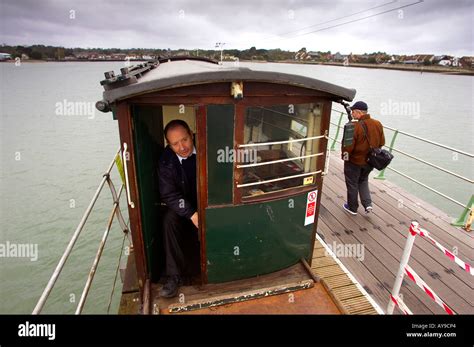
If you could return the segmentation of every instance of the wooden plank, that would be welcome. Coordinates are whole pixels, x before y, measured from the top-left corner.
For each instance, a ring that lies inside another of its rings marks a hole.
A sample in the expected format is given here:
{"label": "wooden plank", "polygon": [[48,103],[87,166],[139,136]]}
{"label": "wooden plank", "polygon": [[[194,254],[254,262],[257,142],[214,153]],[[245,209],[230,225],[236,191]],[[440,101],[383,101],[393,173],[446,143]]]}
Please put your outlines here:
{"label": "wooden plank", "polygon": [[[345,220],[349,222],[349,226],[342,229],[348,232],[354,232],[348,228],[367,231],[379,240],[378,242],[386,248],[389,247],[392,254],[397,253],[398,260],[405,242],[401,232],[389,233],[390,237],[395,237],[395,238],[399,245],[399,249],[390,244],[390,240],[386,237],[384,233],[380,233],[377,229],[380,229],[380,224],[384,223],[382,219],[377,217],[375,213],[370,217],[366,218],[352,218],[344,213],[339,205],[334,201],[339,201],[342,206],[344,200],[345,188],[341,179],[335,179],[331,174],[331,177],[326,177],[326,190],[322,193],[332,195],[327,199],[323,199],[323,206],[328,205],[332,210],[339,211],[333,216],[343,221]],[[464,310],[470,306],[462,303],[459,295],[451,290],[445,290],[444,294],[449,296],[453,300],[458,301],[458,309]],[[466,297],[470,297],[469,291],[470,287],[461,285],[461,289],[463,289]],[[385,213],[385,218],[394,218],[387,212],[383,211],[380,207],[377,214],[381,214]],[[438,264],[432,259],[428,257],[428,261],[431,261],[430,265],[437,267],[438,270],[442,271]],[[393,229],[396,231],[393,227],[387,228],[388,230]],[[360,236],[365,232],[359,232]],[[375,220],[371,222],[372,218]],[[325,201],[328,201],[327,205]],[[393,215],[393,209],[391,212]],[[415,252],[420,252],[419,250]]]}
{"label": "wooden plank", "polygon": [[346,300],[346,299],[359,297],[364,295],[360,292],[360,291],[355,284],[349,286],[336,288],[331,291],[341,300]]}
{"label": "wooden plank", "polygon": [[314,272],[319,276],[323,278],[345,274],[343,270],[338,266],[340,265],[336,265],[332,266],[320,268],[314,269],[316,268],[312,268],[313,272]]}
{"label": "wooden plank", "polygon": [[312,269],[322,268],[323,267],[332,266],[337,264],[332,258],[328,257],[321,257],[317,258],[313,258],[312,267]]}
{"label": "wooden plank", "polygon": [[[346,214],[338,204],[333,201],[328,203],[331,208],[333,214],[342,221],[347,220],[352,226],[365,227],[370,233],[361,232],[357,233],[358,237],[365,246],[371,248],[378,254],[390,254],[391,257],[384,256],[384,265],[389,267],[390,271],[394,273],[397,271],[399,262],[405,241],[403,235],[399,233],[390,231],[393,227],[385,228],[386,232],[380,232],[380,225],[384,222],[377,215],[373,214],[369,217],[363,218],[350,216]],[[440,264],[430,257],[428,253],[424,254],[418,247],[414,247],[410,264],[417,272],[433,289],[436,288],[436,293],[452,308],[459,313],[467,313],[472,312],[472,304],[466,300],[473,300],[470,287],[451,274],[444,275],[448,278],[444,283],[442,276],[440,281],[435,281],[428,275],[433,271],[440,273],[445,270]],[[339,188],[337,184],[331,184],[326,186],[336,194],[342,191],[336,192]],[[428,306],[437,311],[440,310],[434,302],[425,301]],[[416,296],[425,293],[413,291]],[[456,291],[447,285],[455,286]],[[379,209],[379,213],[384,213],[383,209]],[[387,214],[386,218],[391,217]]]}
{"label": "wooden plank", "polygon": [[[427,276],[438,278],[447,286],[451,288],[455,288],[460,297],[466,298],[466,301],[472,306],[474,303],[474,299],[471,294],[472,290],[472,276],[461,269],[439,251],[426,239],[418,237],[412,252],[411,259],[418,264],[424,273],[418,273],[424,278]],[[386,235],[391,240],[399,246],[399,249],[393,248],[391,252],[399,260],[406,241],[406,231],[401,230],[406,226],[397,224],[396,216],[398,212],[382,204],[378,200],[378,208],[369,216],[362,219],[370,222],[369,227],[365,226],[367,228],[373,227],[378,231],[385,230],[385,233],[376,232],[371,234],[382,238]],[[346,191],[339,187],[339,179],[331,177],[327,180],[331,183],[329,187],[336,195],[340,196]],[[385,242],[389,240],[384,240],[382,244],[387,245]],[[451,291],[444,295],[450,295]],[[374,198],[374,202],[379,198]],[[360,217],[356,219],[360,222]],[[384,209],[388,209],[389,213]]]}
{"label": "wooden plank", "polygon": [[334,276],[325,278],[326,284],[332,289],[350,285],[354,283],[352,281],[347,275],[343,274],[345,275]]}
{"label": "wooden plank", "polygon": [[326,257],[326,251],[322,246],[321,248],[315,249],[314,249],[312,257],[313,259],[322,257]]}
{"label": "wooden plank", "polygon": [[[351,279],[344,273],[341,275],[333,276],[334,272],[332,270],[329,277],[321,278],[321,282],[330,294],[337,305],[344,314],[352,314],[345,305],[342,300],[361,296],[366,297]],[[317,257],[313,258],[314,271],[327,268],[331,268],[336,265],[343,271],[339,264],[335,261],[331,255],[327,253],[326,249],[324,248],[318,251],[324,251],[324,257]],[[319,239],[316,239],[316,243],[324,247]],[[339,292],[334,290],[335,286],[338,283]],[[329,266],[318,266],[323,263]],[[379,313],[372,307],[372,303],[371,306],[374,312]]]}
{"label": "wooden plank", "polygon": [[[470,234],[445,222],[436,222],[440,219],[428,210],[435,208],[425,202],[411,195],[411,200],[406,197],[410,195],[395,184],[373,179],[370,183],[371,190],[373,194],[374,200],[381,200],[389,204],[394,212],[400,212],[398,219],[406,218],[407,224],[407,229],[411,220],[418,220],[423,228],[429,231],[439,242],[444,243],[446,247],[456,245],[459,250],[459,254],[467,261],[473,262],[474,244],[474,234]],[[331,162],[331,172],[329,176],[341,179],[344,185],[343,168],[343,161],[337,158],[332,157]],[[398,205],[400,197],[404,202],[402,206]]]}
{"label": "wooden plank", "polygon": [[397,198],[401,198],[410,202],[409,208],[420,214],[424,214],[425,211],[428,216],[433,215],[440,227],[453,228],[457,228],[451,225],[453,218],[451,217],[443,211],[421,199],[393,183],[389,180],[378,180],[380,188],[385,188],[389,192],[393,192],[393,196]]}
{"label": "wooden plank", "polygon": [[343,302],[348,311],[352,314],[359,312],[364,310],[373,309],[372,305],[369,303],[367,299],[362,297],[363,298],[356,298],[345,300]]}
{"label": "wooden plank", "polygon": [[[344,257],[339,259],[350,271],[362,286],[370,291],[372,296],[379,306],[385,309],[388,303],[390,292],[394,282],[396,269],[391,271],[385,265],[380,258],[380,255],[374,254],[374,248],[365,244],[365,258],[363,263],[352,257]],[[341,222],[346,216],[333,216],[325,207],[324,199],[321,208],[321,213],[324,223],[321,223],[320,234],[325,237],[327,243],[335,242],[345,244],[355,244],[362,242],[355,238],[352,233],[344,233],[345,227]],[[423,302],[414,295],[405,295],[405,303],[418,312],[423,313],[432,314],[433,312],[427,301]],[[416,288],[402,286],[402,293],[407,290],[418,290]],[[326,195],[328,191],[328,187],[326,185]],[[439,309],[437,312],[442,313]]]}
{"label": "wooden plank", "polygon": [[[410,195],[401,188],[392,184],[391,183],[392,188],[385,183],[380,183],[376,186],[382,194],[392,198],[394,200],[403,202],[403,210],[411,216],[415,216],[424,229],[426,229],[432,233],[440,242],[453,243],[462,243],[472,247],[474,243],[474,235],[465,231],[461,228],[452,225],[429,210],[435,208],[428,203],[419,199],[410,200]],[[474,258],[470,253],[465,254],[467,260],[472,261]]]}
{"label": "wooden plank", "polygon": [[378,314],[376,310],[372,308],[364,310],[360,311],[358,311],[354,314],[361,315],[376,315]]}
{"label": "wooden plank", "polygon": [[[402,238],[394,237],[401,247],[404,247],[405,240],[407,235],[407,231],[403,229],[408,229],[407,223],[401,224],[400,220],[404,218],[395,207],[388,206],[379,200],[380,196],[372,196],[376,207],[371,216],[367,217],[367,219],[375,221],[379,217],[379,225],[375,226],[381,228],[380,230],[388,228],[397,231],[397,233],[388,233],[389,236],[399,234]],[[445,256],[425,238],[418,237],[414,248],[414,252],[412,256],[416,259],[418,258],[420,250],[422,251],[436,262],[442,264],[443,268],[439,270],[443,273],[445,272],[453,275],[458,279],[462,281],[472,289],[472,276],[458,267],[455,263],[450,260]],[[335,182],[331,187],[337,186],[339,182]],[[340,190],[337,196],[343,194]]]}

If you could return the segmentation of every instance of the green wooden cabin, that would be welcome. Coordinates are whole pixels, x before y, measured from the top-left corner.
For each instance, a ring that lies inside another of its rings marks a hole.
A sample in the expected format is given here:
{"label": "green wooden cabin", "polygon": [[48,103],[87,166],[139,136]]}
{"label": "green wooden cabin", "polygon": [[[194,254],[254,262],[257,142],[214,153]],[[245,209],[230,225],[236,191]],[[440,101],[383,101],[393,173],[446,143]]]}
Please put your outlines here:
{"label": "green wooden cabin", "polygon": [[154,283],[160,278],[164,263],[161,238],[161,215],[166,206],[161,203],[158,188],[158,159],[166,144],[162,128],[172,119],[184,119],[194,132],[197,156],[199,232],[201,243],[201,283],[216,283],[252,277],[277,271],[293,265],[304,258],[310,263],[317,225],[328,145],[328,136],[332,101],[353,100],[355,90],[341,87],[310,77],[285,73],[282,66],[278,71],[268,69],[267,64],[248,64],[248,67],[230,63],[222,64],[207,59],[177,57],[164,59],[121,70],[121,75],[115,76],[113,72],[105,73],[103,100],[97,103],[97,108],[105,112],[112,111],[114,119],[118,121],[121,146],[125,156],[128,208],[138,282],[141,291],[147,279]]}

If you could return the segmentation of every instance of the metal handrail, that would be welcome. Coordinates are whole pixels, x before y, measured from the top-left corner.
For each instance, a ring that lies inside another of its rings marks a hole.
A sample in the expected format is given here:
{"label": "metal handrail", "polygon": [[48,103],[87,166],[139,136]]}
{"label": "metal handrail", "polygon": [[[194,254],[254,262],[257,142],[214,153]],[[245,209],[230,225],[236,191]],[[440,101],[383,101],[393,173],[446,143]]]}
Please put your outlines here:
{"label": "metal handrail", "polygon": [[[472,180],[468,178],[453,172],[449,170],[432,163],[419,158],[414,156],[414,155],[407,153],[398,149],[394,148],[391,146],[384,145],[384,147],[388,148],[392,151],[395,151],[401,154],[423,163],[444,172],[461,179],[466,181],[470,183],[474,183],[474,180]],[[470,156],[472,154],[465,152],[446,146],[442,145],[441,147],[446,147],[453,151]],[[335,126],[339,126],[339,128],[344,128],[339,125],[332,122],[329,122]],[[393,130],[399,133],[404,134],[404,132],[394,129]],[[392,130],[393,129],[385,126],[384,127],[388,128]],[[333,138],[330,138],[335,141],[337,141]]]}
{"label": "metal handrail", "polygon": [[[461,179],[466,181],[470,183],[474,183],[474,180],[472,180],[468,178],[453,172],[437,165],[419,158],[400,150],[393,148],[392,149],[392,150],[411,158],[418,161],[444,172]],[[383,146],[387,148],[389,147],[387,146]]]}
{"label": "metal handrail", "polygon": [[[465,208],[469,208],[469,206],[467,206],[456,200],[440,192],[433,188],[432,188],[425,184],[401,172],[388,166],[387,169],[388,169],[410,180],[439,195],[462,207]],[[328,136],[331,139],[336,141],[337,143],[341,144],[343,143],[333,138]]]}
{"label": "metal handrail", "polygon": [[423,138],[416,135],[392,128],[388,126],[383,126],[383,127],[393,131],[399,131],[397,132],[406,136],[414,138],[424,142],[429,143],[448,150],[462,154],[471,158],[474,158],[474,154],[463,151],[443,144]]}
{"label": "metal handrail", "polygon": [[[110,187],[110,173],[115,163],[115,159],[120,153],[120,147],[116,153],[113,160],[108,167],[93,197],[81,219],[79,224],[73,234],[60,260],[46,286],[32,313],[35,315],[41,313],[48,298],[68,258],[71,253],[76,242],[81,233],[88,218],[106,182],[109,182]],[[115,188],[112,192],[114,199],[114,207],[118,200],[116,199]],[[121,226],[123,217],[117,213]],[[120,191],[120,193],[123,189],[123,183]],[[123,232],[128,233],[128,229],[127,229]]]}
{"label": "metal handrail", "polygon": [[258,163],[246,164],[240,165],[236,165],[237,168],[244,168],[260,166],[269,165],[273,164],[278,163],[303,159],[307,158],[321,156],[325,154],[322,152],[320,153],[302,156],[288,158],[271,161],[264,162]]}
{"label": "metal handrail", "polygon": [[[430,166],[444,172],[461,179],[466,181],[470,183],[474,183],[474,180],[472,180],[468,178],[463,176],[444,168],[432,163],[419,158],[411,154],[405,152],[401,150],[385,145],[383,146],[392,150],[406,156]],[[337,126],[336,124],[331,122],[331,124],[333,124]],[[332,138],[330,139],[334,140],[336,139]],[[335,141],[339,143],[341,142],[337,141]],[[401,132],[399,131],[399,133],[403,133]]]}
{"label": "metal handrail", "polygon": [[310,137],[306,138],[289,140],[281,141],[269,142],[257,143],[243,144],[239,144],[238,147],[240,148],[249,147],[260,146],[269,145],[284,144],[296,142],[304,142],[306,141],[318,139],[325,138],[325,135],[321,135],[319,136]]}
{"label": "metal handrail", "polygon": [[82,293],[78,304],[76,309],[75,314],[81,314],[88,294],[89,292],[100,260],[111,228],[114,217],[119,206],[119,200],[123,191],[123,185],[122,185],[117,196],[117,200],[114,202],[112,210],[109,217],[106,229],[101,240],[95,257]]}
{"label": "metal handrail", "polygon": [[408,179],[413,182],[418,184],[431,191],[447,199],[463,208],[466,208],[467,206],[456,200],[444,194],[433,188],[432,188],[425,184],[401,172],[391,167],[387,167],[389,170],[393,171],[402,176]]}
{"label": "metal handrail", "polygon": [[[382,127],[390,130],[395,131],[406,136],[411,137],[424,142],[429,143],[448,150],[462,154],[471,158],[474,158],[474,154],[445,145],[431,140],[426,139],[416,135],[403,131],[384,125]],[[344,115],[344,112],[334,109],[331,110],[341,114],[341,116]],[[339,128],[343,128],[343,127],[339,125],[332,122],[330,123],[332,124],[339,127]]]}
{"label": "metal handrail", "polygon": [[319,170],[317,171],[316,171],[300,174],[288,176],[283,177],[274,179],[260,181],[243,184],[239,184],[238,183],[237,188],[239,188],[256,185],[264,184],[279,181],[295,178],[306,176],[309,176],[323,172],[321,171],[323,170]]}

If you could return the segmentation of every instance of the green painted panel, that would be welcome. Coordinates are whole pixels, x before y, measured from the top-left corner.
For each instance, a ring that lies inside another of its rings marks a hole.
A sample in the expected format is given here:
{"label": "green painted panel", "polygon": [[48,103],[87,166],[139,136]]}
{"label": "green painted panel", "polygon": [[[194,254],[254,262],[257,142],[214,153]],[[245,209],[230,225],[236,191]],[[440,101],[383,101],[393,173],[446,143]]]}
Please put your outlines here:
{"label": "green painted panel", "polygon": [[297,263],[303,257],[307,259],[311,256],[312,224],[304,227],[307,192],[300,195],[275,201],[230,207],[212,208],[206,208],[206,242],[208,282],[215,283],[245,278],[277,271]]}
{"label": "green painted panel", "polygon": [[227,152],[233,149],[234,110],[234,105],[209,105],[207,108],[207,138],[208,172],[208,205],[232,204],[233,174],[233,162],[218,162],[218,155],[227,149]]}
{"label": "green painted panel", "polygon": [[135,156],[137,177],[141,208],[142,228],[148,269],[151,274],[153,280],[157,280],[164,265],[163,252],[160,252],[162,245],[160,234],[161,229],[159,196],[157,171],[158,159],[163,149],[162,131],[163,127],[162,122],[162,111],[161,107],[144,106],[133,106],[133,113]]}

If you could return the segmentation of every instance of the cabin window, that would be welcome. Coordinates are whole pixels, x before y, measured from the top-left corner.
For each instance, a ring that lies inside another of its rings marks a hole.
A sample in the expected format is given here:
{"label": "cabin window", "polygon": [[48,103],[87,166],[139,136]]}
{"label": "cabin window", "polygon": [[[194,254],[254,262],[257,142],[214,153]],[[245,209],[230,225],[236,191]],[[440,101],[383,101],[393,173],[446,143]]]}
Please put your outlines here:
{"label": "cabin window", "polygon": [[324,135],[322,128],[322,103],[310,103],[306,104],[297,104],[270,106],[255,106],[249,107],[245,110],[244,133],[244,143],[238,146],[240,151],[236,168],[242,170],[240,174],[241,180],[236,188],[242,189],[242,197],[246,198],[300,187],[304,188],[315,184],[317,175],[321,173],[322,168],[318,166],[319,159],[324,156],[324,151],[322,146]]}

